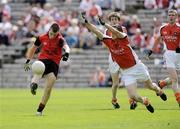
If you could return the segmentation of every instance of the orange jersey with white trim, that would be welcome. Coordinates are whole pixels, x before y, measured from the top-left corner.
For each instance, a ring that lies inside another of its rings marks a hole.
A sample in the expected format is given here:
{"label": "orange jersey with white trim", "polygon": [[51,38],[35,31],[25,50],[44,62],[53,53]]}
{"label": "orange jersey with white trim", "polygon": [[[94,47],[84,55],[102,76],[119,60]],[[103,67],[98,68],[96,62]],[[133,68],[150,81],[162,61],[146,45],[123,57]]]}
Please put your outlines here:
{"label": "orange jersey with white trim", "polygon": [[177,49],[180,45],[180,25],[177,23],[173,25],[167,24],[165,24],[165,25],[161,27],[160,32],[161,35],[165,44],[167,49],[170,50],[176,50],[176,47]]}
{"label": "orange jersey with white trim", "polygon": [[131,67],[135,65],[136,63],[136,58],[137,56],[130,46],[129,43],[129,39],[128,41],[127,35],[125,38],[121,39],[117,39],[113,40],[111,37],[107,36],[106,35],[103,39],[103,43],[107,46],[111,54],[113,60],[117,62],[117,63],[121,68],[126,69]]}

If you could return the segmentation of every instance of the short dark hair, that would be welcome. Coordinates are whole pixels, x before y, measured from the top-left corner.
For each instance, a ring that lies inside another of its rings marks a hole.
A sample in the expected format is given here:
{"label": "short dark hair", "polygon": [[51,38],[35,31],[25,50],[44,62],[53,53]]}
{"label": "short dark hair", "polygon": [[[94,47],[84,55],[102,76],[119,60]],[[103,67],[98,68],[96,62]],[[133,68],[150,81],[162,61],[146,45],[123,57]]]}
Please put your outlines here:
{"label": "short dark hair", "polygon": [[120,20],[120,13],[116,12],[111,12],[108,16],[108,20],[111,20],[112,16],[113,17],[119,18],[117,19]]}
{"label": "short dark hair", "polygon": [[58,32],[60,29],[59,25],[57,23],[53,23],[50,28],[51,28],[54,33]]}

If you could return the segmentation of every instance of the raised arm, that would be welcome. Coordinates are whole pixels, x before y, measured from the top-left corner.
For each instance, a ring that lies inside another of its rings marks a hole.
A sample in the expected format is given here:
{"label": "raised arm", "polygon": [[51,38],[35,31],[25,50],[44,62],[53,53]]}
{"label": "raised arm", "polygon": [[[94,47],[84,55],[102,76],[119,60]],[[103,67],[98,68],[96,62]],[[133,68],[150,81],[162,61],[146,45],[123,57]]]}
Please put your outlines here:
{"label": "raised arm", "polygon": [[118,30],[117,28],[113,27],[107,23],[105,23],[99,16],[99,22],[109,30],[113,33],[112,34],[116,35],[116,37],[121,38],[127,37],[126,36],[126,34]]}
{"label": "raised arm", "polygon": [[103,38],[103,33],[94,25],[88,22],[88,20],[86,18],[84,13],[81,14],[81,15],[85,23],[85,25],[89,30],[95,34],[96,34],[96,35],[101,41]]}

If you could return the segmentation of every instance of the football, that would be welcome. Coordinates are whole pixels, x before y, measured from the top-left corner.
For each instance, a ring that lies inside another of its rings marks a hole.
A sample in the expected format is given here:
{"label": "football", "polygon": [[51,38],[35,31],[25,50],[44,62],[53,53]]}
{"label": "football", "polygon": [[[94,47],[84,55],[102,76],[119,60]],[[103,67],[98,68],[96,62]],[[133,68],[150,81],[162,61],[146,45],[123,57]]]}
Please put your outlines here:
{"label": "football", "polygon": [[32,65],[32,71],[34,74],[41,75],[43,74],[45,70],[45,66],[43,62],[41,61],[35,61]]}

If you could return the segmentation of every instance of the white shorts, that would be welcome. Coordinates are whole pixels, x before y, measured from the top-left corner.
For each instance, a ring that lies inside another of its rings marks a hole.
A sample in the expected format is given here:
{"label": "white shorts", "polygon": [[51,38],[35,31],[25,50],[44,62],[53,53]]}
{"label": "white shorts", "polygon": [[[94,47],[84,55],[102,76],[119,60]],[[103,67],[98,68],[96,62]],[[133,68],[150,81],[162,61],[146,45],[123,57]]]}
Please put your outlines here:
{"label": "white shorts", "polygon": [[167,50],[166,50],[164,54],[164,56],[165,64],[167,68],[171,68],[180,69],[180,53],[176,53],[175,51]]}
{"label": "white shorts", "polygon": [[125,86],[127,86],[134,83],[137,83],[137,81],[141,82],[148,81],[146,80],[150,79],[150,77],[147,66],[146,66],[141,62],[138,63],[134,66],[130,68],[123,70],[121,70],[122,76],[122,80]]}
{"label": "white shorts", "polygon": [[118,64],[114,61],[112,59],[111,54],[109,54],[109,61],[108,59],[109,63],[109,72],[112,73],[116,73],[120,72],[120,68]]}

